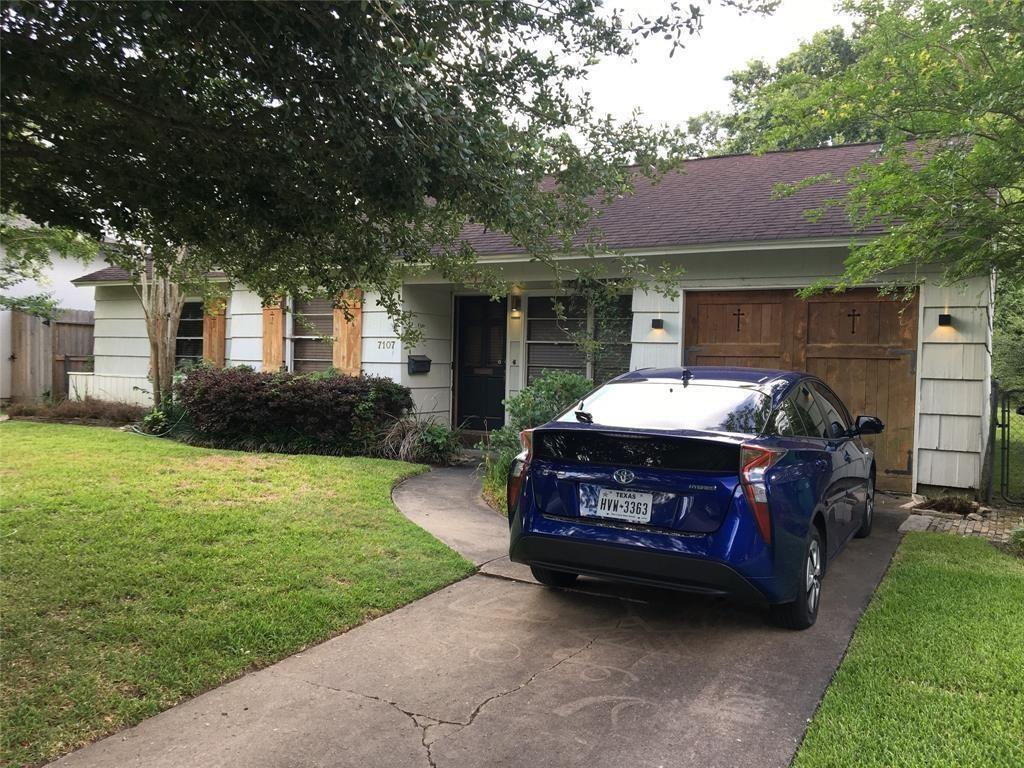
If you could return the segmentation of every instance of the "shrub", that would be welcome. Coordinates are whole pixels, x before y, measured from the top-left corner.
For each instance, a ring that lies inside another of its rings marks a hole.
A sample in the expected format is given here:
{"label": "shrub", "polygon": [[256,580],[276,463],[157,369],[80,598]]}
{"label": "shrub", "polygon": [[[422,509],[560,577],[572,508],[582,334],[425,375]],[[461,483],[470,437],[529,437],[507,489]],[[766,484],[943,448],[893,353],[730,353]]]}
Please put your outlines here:
{"label": "shrub", "polygon": [[82,400],[65,400],[55,403],[43,401],[30,403],[15,403],[7,407],[7,412],[12,418],[23,417],[32,417],[59,420],[77,420],[106,425],[121,425],[141,421],[148,409],[141,406],[86,397]]}
{"label": "shrub", "polygon": [[452,429],[445,425],[436,423],[426,424],[420,435],[417,445],[416,460],[425,463],[443,465],[449,465],[459,458],[462,450],[461,437],[461,431]]}
{"label": "shrub", "polygon": [[534,382],[505,401],[505,406],[508,413],[508,423],[501,429],[511,429],[516,432],[541,425],[551,420],[574,402],[584,398],[594,387],[593,381],[579,374],[555,370],[545,370]]}
{"label": "shrub", "polygon": [[386,378],[370,376],[348,376],[335,371],[306,375],[287,373],[260,373],[246,367],[220,369],[201,367],[189,372],[177,385],[177,402],[184,414],[185,441],[220,447],[293,453],[317,453],[343,455],[370,455],[378,437],[413,407],[409,389]]}
{"label": "shrub", "polygon": [[460,455],[462,450],[460,430],[454,430],[445,425],[428,420],[419,419],[413,413],[396,420],[380,438],[375,449],[375,454],[381,457],[444,466],[454,463]]}
{"label": "shrub", "polygon": [[484,450],[484,494],[489,503],[505,511],[505,483],[508,471],[514,458],[520,451],[519,432],[546,423],[577,401],[585,397],[595,387],[590,379],[575,373],[553,370],[546,370],[528,386],[505,401],[507,420],[505,426],[491,433],[488,442],[481,446]]}
{"label": "shrub", "polygon": [[1010,552],[1019,557],[1024,558],[1024,527],[1019,527],[1012,531],[1007,545]]}
{"label": "shrub", "polygon": [[169,425],[165,413],[159,409],[155,409],[143,417],[143,428],[145,432],[152,434],[164,433]]}

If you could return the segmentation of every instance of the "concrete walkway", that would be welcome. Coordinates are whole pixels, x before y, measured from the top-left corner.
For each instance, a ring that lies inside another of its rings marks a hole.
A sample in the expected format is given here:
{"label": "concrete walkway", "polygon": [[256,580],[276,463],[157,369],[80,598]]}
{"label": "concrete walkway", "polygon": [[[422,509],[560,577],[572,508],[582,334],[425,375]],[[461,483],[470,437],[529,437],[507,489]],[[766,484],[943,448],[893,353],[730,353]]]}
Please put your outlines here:
{"label": "concrete walkway", "polygon": [[527,570],[506,561],[507,522],[478,501],[478,484],[471,469],[448,469],[414,478],[396,489],[395,499],[403,513],[481,565],[480,573],[309,650],[205,694],[62,759],[58,766],[232,767],[399,767],[566,766],[637,768],[644,766],[787,766],[846,647],[854,626],[898,544],[896,529],[903,516],[892,504],[881,504],[872,538],[851,542],[826,575],[818,624],[801,634],[770,627],[761,613],[719,600],[581,581],[581,590],[553,591],[532,583]]}

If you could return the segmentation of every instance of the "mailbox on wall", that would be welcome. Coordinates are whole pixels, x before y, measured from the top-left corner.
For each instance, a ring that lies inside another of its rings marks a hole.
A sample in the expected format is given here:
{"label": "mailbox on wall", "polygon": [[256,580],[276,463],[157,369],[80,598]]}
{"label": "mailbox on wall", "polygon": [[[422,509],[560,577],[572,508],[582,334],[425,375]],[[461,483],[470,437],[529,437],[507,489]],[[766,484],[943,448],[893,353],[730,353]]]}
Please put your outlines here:
{"label": "mailbox on wall", "polygon": [[429,373],[431,369],[431,359],[425,355],[409,355],[407,364],[408,368],[408,373],[412,375]]}

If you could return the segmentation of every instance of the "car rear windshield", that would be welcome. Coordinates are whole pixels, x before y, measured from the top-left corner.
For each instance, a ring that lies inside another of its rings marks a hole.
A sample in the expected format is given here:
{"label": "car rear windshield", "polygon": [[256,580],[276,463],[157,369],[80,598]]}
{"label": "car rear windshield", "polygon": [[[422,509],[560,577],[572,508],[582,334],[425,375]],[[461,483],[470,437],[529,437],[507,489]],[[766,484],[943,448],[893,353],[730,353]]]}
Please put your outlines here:
{"label": "car rear windshield", "polygon": [[[597,425],[643,429],[674,430],[686,429],[749,434],[757,434],[763,430],[771,411],[771,400],[762,393],[735,386],[656,381],[610,383],[599,389],[557,419],[562,422],[591,421]],[[585,415],[577,416],[576,411],[582,411]]]}

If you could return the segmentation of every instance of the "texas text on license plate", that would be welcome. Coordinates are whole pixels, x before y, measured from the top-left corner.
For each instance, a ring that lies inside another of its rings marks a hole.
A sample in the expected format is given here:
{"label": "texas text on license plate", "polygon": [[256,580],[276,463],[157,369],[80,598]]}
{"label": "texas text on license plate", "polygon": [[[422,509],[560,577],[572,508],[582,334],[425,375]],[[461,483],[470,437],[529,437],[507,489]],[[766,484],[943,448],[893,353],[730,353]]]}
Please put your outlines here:
{"label": "texas text on license plate", "polygon": [[612,519],[633,523],[650,523],[653,502],[653,494],[615,489],[586,484],[580,484],[580,515],[584,517],[596,517]]}

